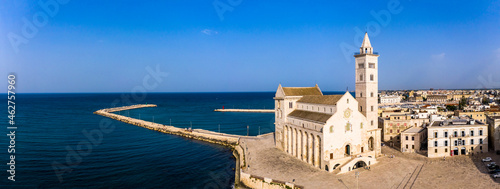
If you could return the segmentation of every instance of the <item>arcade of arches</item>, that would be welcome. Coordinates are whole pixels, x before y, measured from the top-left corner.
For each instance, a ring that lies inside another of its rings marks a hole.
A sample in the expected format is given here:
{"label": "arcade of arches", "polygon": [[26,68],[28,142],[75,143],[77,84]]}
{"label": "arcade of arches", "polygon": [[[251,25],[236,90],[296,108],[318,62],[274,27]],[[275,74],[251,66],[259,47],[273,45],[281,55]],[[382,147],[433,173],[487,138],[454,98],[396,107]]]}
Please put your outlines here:
{"label": "arcade of arches", "polygon": [[310,132],[295,128],[285,125],[283,135],[284,133],[284,151],[296,157],[301,160],[310,164],[316,167],[320,168],[321,146],[321,137],[318,135]]}

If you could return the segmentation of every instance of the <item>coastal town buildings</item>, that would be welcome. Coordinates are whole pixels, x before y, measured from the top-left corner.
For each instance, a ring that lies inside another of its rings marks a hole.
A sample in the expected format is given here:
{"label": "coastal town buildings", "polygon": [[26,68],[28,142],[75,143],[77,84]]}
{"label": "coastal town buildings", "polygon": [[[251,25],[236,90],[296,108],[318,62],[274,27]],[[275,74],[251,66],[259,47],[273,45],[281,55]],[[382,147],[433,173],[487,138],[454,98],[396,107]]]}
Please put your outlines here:
{"label": "coastal town buildings", "polygon": [[425,126],[426,123],[430,123],[428,118],[419,118],[417,114],[414,114],[410,112],[405,112],[401,113],[397,112],[393,112],[392,114],[386,112],[381,114],[384,116],[379,118],[379,126],[382,130],[382,139],[390,145],[392,146],[399,147],[401,143],[401,132],[409,128],[414,127],[420,127]]}
{"label": "coastal town buildings", "polygon": [[412,153],[419,153],[425,150],[423,148],[424,146],[422,145],[425,145],[427,140],[427,131],[425,127],[412,127],[408,129],[407,129],[401,133],[401,152]]}
{"label": "coastal town buildings", "polygon": [[486,117],[484,112],[482,111],[464,111],[456,110],[455,112],[454,110],[454,115],[459,117],[462,116],[468,116],[473,119],[485,123],[486,121]]}
{"label": "coastal town buildings", "polygon": [[496,152],[500,151],[500,115],[496,115],[494,116],[486,116],[486,121],[488,125],[489,134],[488,139],[490,147],[490,148]]}
{"label": "coastal town buildings", "polygon": [[444,103],[448,101],[448,99],[446,95],[428,95],[427,98],[427,102],[442,103]]}
{"label": "coastal town buildings", "polygon": [[400,103],[401,99],[400,96],[392,95],[394,96],[390,95],[392,96],[381,96],[380,98],[380,102],[381,104],[396,103]]}
{"label": "coastal town buildings", "polygon": [[429,127],[427,127],[428,144],[428,157],[432,158],[459,155],[468,155],[488,152],[488,126],[481,122],[477,121],[465,116],[460,117],[455,117],[441,121],[435,121],[431,123]]}
{"label": "coastal town buildings", "polygon": [[411,102],[423,102],[423,97],[419,95],[414,95],[416,96],[409,97],[408,101]]}
{"label": "coastal town buildings", "polygon": [[341,174],[360,167],[377,163],[376,157],[381,154],[381,131],[377,126],[378,112],[378,54],[374,52],[367,34],[365,34],[363,42],[360,48],[360,52],[355,55],[355,63],[356,99],[348,92],[342,95],[323,95],[318,86],[312,87],[283,87],[279,85],[275,95],[275,144],[277,148],[303,161],[316,167],[331,172],[338,169]]}

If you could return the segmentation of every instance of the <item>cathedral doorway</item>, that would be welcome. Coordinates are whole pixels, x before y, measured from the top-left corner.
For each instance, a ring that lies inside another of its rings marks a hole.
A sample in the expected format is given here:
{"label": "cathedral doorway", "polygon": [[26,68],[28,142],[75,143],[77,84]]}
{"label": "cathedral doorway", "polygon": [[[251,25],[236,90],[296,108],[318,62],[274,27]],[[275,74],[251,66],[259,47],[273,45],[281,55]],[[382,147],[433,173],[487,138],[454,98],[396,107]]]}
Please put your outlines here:
{"label": "cathedral doorway", "polygon": [[360,161],[356,163],[353,167],[353,169],[361,168],[366,166],[366,163],[364,161]]}
{"label": "cathedral doorway", "polygon": [[350,154],[350,145],[346,145],[345,148],[345,154],[346,156],[350,156],[351,152]]}

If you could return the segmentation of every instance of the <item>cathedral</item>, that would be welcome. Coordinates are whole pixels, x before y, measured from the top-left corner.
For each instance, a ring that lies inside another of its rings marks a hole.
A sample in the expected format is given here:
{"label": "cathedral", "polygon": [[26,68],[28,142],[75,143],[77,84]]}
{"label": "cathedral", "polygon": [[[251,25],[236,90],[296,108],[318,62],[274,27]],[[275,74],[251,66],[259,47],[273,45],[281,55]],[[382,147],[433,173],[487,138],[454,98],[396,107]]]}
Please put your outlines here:
{"label": "cathedral", "polygon": [[377,113],[378,107],[378,53],[374,53],[366,32],[359,53],[355,53],[355,98],[348,92],[342,95],[324,95],[318,86],[310,87],[283,87],[279,85],[275,95],[275,143],[277,148],[301,160],[318,168],[331,172],[338,170],[337,173],[344,173],[360,167],[368,166],[377,163],[376,159],[381,153],[381,131],[378,127],[378,117]]}

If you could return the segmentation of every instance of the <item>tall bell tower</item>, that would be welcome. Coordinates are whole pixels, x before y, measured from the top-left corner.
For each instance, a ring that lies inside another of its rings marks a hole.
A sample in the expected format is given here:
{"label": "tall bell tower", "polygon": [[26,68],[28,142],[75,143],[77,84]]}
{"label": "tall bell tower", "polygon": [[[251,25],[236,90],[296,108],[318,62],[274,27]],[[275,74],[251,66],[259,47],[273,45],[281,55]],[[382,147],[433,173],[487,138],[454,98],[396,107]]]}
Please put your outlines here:
{"label": "tall bell tower", "polygon": [[368,123],[368,128],[373,129],[378,129],[378,117],[377,113],[378,109],[378,57],[379,57],[378,53],[373,52],[373,48],[372,47],[367,33],[366,32],[359,53],[354,53],[356,70],[355,68],[356,79],[355,86],[356,99],[358,102],[358,106],[359,111],[367,117]]}

